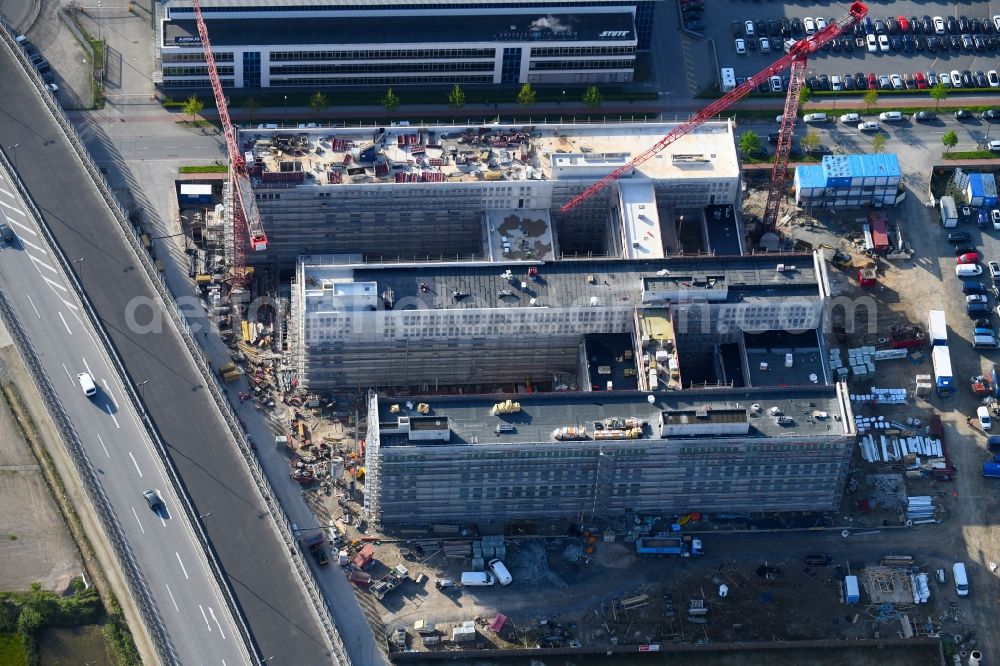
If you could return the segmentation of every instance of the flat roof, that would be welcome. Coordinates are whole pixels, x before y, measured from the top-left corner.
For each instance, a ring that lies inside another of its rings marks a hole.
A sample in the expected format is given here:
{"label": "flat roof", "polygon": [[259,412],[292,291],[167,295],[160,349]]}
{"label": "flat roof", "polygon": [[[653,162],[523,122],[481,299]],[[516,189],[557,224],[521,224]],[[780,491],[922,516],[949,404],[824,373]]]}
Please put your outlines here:
{"label": "flat roof", "polygon": [[[596,181],[621,164],[653,146],[679,124],[658,122],[601,124],[563,124],[460,126],[384,126],[385,133],[376,135],[373,129],[300,127],[280,130],[260,124],[256,129],[241,129],[239,138],[267,172],[281,172],[281,162],[299,162],[301,170],[309,175],[305,186],[334,186],[381,183],[399,186],[431,182],[465,182],[575,179]],[[619,181],[623,183],[644,178],[676,181],[717,178],[739,179],[740,173],[732,125],[728,122],[706,122],[636,168],[632,176]],[[707,161],[677,160],[673,157],[702,153]],[[257,190],[269,187],[265,181],[255,186]]]}
{"label": "flat roof", "polygon": [[[213,48],[231,46],[372,45],[375,49],[406,44],[476,44],[500,42],[634,42],[636,38],[632,14],[628,7],[617,11],[572,14],[566,13],[527,12],[512,15],[494,14],[463,15],[442,13],[431,16],[384,16],[373,22],[371,17],[341,16],[275,19],[250,15],[245,18],[205,18]],[[163,23],[163,47],[201,44],[194,19],[172,19]]]}
{"label": "flat roof", "polygon": [[619,181],[619,190],[621,201],[622,224],[624,232],[625,257],[637,259],[656,259],[665,257],[653,182],[648,180],[634,181]]}
{"label": "flat roof", "polygon": [[[727,302],[743,302],[757,298],[818,297],[818,285],[811,255],[769,255],[741,257],[677,257],[647,261],[617,259],[557,262],[537,266],[538,276],[528,277],[529,265],[509,265],[510,277],[504,277],[504,265],[451,263],[434,265],[400,266],[380,264],[346,264],[336,255],[300,256],[305,283],[321,284],[332,279],[344,279],[345,271],[352,271],[354,282],[377,282],[379,294],[392,293],[394,302],[421,303],[428,309],[501,308],[529,307],[533,298],[537,307],[585,307],[596,306],[633,308],[641,304],[645,280],[676,280],[678,285],[693,275],[713,275],[728,284]],[[799,270],[794,273],[777,273],[774,267],[781,262],[798,264]],[[690,299],[700,296],[692,290]]]}
{"label": "flat roof", "polygon": [[[481,6],[488,9],[497,6],[499,0],[429,0],[425,2],[410,0],[337,0],[264,0],[204,0],[200,3],[204,13],[217,13],[225,11],[236,11],[253,9],[278,12],[287,10],[298,11],[337,11],[365,9],[370,10],[386,9],[399,11],[415,8],[436,7],[440,5],[460,5],[462,9],[471,6]],[[527,2],[523,0],[516,5],[531,6],[562,6],[566,7],[583,6],[588,7],[613,5],[617,0],[546,0]],[[192,10],[192,0],[167,0],[168,8],[172,11]]]}
{"label": "flat roof", "polygon": [[[461,396],[379,397],[379,422],[395,423],[398,415],[390,413],[390,405],[400,405],[400,415],[406,416],[406,403],[428,403],[432,416],[447,417],[451,430],[449,444],[525,444],[554,442],[552,434],[555,429],[566,427],[585,427],[593,443],[594,422],[612,418],[635,418],[649,422],[643,429],[642,440],[681,440],[685,437],[661,438],[659,427],[660,414],[709,409],[724,418],[742,420],[753,404],[761,405],[760,413],[749,415],[750,432],[742,437],[798,437],[810,435],[842,434],[851,425],[842,413],[835,386],[781,390],[693,390],[653,394],[635,391],[529,394],[467,397]],[[509,398],[520,403],[521,412],[497,416],[490,413],[493,405]],[[422,445],[408,439],[406,434],[383,434],[380,439],[381,446]],[[773,406],[795,421],[791,424],[781,425],[768,413]],[[497,435],[495,428],[498,423],[512,424],[515,430]],[[628,446],[631,440],[603,440],[605,446]],[[814,418],[814,412],[827,412],[828,418]],[[653,404],[648,402],[649,394],[655,397]],[[694,435],[694,439],[703,439],[706,435]],[[567,441],[564,446],[572,446],[575,442]],[[441,445],[430,441],[429,446]]]}
{"label": "flat roof", "polygon": [[[812,384],[826,384],[824,357],[821,351],[818,338],[814,329],[801,333],[793,333],[782,331],[770,331],[763,333],[743,333],[750,386],[763,387],[804,386]],[[786,366],[788,353],[792,355],[792,367]],[[762,363],[767,363],[766,369],[762,367]]]}

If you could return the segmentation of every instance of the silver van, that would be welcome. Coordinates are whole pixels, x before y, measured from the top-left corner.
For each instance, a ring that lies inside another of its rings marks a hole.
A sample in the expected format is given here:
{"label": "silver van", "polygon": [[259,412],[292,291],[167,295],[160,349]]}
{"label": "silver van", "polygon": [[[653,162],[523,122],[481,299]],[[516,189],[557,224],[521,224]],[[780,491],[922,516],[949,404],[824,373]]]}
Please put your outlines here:
{"label": "silver van", "polygon": [[973,341],[973,347],[977,349],[984,348],[995,348],[1000,347],[996,337],[992,335],[975,335]]}
{"label": "silver van", "polygon": [[502,587],[508,585],[512,582],[512,577],[502,561],[498,559],[493,559],[488,563],[491,570]]}
{"label": "silver van", "polygon": [[897,111],[887,111],[879,114],[880,120],[884,122],[897,122],[903,120],[903,116],[901,112]]}
{"label": "silver van", "polygon": [[804,122],[809,123],[822,123],[827,122],[828,118],[827,113],[811,113],[803,115]]}

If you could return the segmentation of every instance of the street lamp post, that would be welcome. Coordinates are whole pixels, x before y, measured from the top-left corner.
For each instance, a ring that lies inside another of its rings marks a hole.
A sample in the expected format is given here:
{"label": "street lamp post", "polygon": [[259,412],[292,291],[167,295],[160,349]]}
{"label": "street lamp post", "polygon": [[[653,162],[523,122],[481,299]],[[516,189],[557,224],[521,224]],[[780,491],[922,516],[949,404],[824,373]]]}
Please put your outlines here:
{"label": "street lamp post", "polygon": [[287,125],[288,112],[287,111],[287,95],[284,95],[284,120]]}
{"label": "street lamp post", "polygon": [[17,149],[20,145],[20,143],[16,143],[8,147],[8,150],[11,150],[13,155],[13,160],[16,172],[17,168]]}
{"label": "street lamp post", "polygon": [[140,393],[142,402],[145,402],[144,395],[144,387],[148,384],[150,380],[144,380],[137,385],[140,390]]}

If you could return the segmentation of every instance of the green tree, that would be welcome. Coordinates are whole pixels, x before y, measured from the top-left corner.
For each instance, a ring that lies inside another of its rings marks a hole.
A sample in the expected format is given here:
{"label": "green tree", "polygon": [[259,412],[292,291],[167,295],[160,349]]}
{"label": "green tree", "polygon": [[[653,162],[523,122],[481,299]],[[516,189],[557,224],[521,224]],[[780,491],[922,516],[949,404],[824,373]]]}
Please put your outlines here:
{"label": "green tree", "polygon": [[883,133],[878,133],[873,136],[872,143],[872,149],[874,153],[881,153],[885,146],[886,141],[886,137]]}
{"label": "green tree", "polygon": [[812,90],[808,87],[804,85],[800,87],[798,95],[798,101],[800,106],[804,104],[808,101],[812,94]]}
{"label": "green tree", "polygon": [[400,101],[397,95],[393,92],[392,88],[388,88],[381,100],[381,103],[385,110],[391,114],[394,111],[399,107]]}
{"label": "green tree", "polygon": [[867,111],[870,111],[871,107],[877,102],[878,98],[878,91],[875,89],[869,89],[864,93],[863,97],[863,101],[867,107]]}
{"label": "green tree", "polygon": [[762,143],[759,135],[752,131],[748,131],[739,136],[739,148],[741,153],[746,157],[754,156],[759,153],[762,148]]}
{"label": "green tree", "polygon": [[329,101],[326,95],[318,91],[310,97],[309,106],[315,111],[322,111],[329,107]]}
{"label": "green tree", "polygon": [[536,100],[537,94],[529,83],[524,83],[521,88],[517,96],[517,102],[526,107],[534,104]]}
{"label": "green tree", "polygon": [[204,109],[204,103],[194,95],[190,95],[183,105],[182,109],[183,113],[191,116],[192,123],[195,119],[195,116],[201,113]]}
{"label": "green tree", "polygon": [[801,142],[803,147],[808,151],[816,150],[821,144],[821,139],[815,129],[809,129]]}
{"label": "green tree", "polygon": [[450,105],[457,109],[466,106],[466,96],[460,85],[456,83],[450,92],[448,98]]}
{"label": "green tree", "polygon": [[939,107],[940,103],[948,97],[948,88],[940,81],[932,87],[929,92],[931,98],[936,101],[936,109]]}
{"label": "green tree", "polygon": [[583,95],[582,100],[586,106],[593,108],[600,106],[603,102],[603,98],[597,86],[591,86],[586,89]]}
{"label": "green tree", "polygon": [[958,137],[955,131],[949,130],[942,136],[941,140],[943,144],[947,149],[946,154],[953,148],[957,145],[958,141]]}
{"label": "green tree", "polygon": [[253,97],[249,97],[244,101],[243,106],[248,116],[251,121],[255,119],[260,107],[260,103]]}

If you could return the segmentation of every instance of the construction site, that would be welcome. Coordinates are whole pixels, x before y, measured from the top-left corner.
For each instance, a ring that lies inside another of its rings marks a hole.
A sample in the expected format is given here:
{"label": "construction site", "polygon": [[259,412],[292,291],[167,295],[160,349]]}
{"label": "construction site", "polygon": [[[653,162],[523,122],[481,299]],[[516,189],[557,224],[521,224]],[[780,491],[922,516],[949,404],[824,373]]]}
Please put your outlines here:
{"label": "construction site", "polygon": [[[897,208],[823,213],[791,205],[787,160],[805,57],[865,14],[857,3],[849,14],[683,124],[412,126],[404,121],[366,128],[232,128],[216,88],[232,166],[228,181],[179,194],[180,220],[190,243],[190,276],[200,288],[212,325],[231,347],[231,361],[216,369],[232,396],[267,415],[275,440],[255,443],[259,456],[279,456],[313,508],[320,527],[302,531],[301,543],[322,573],[347,576],[371,625],[391,656],[499,650],[683,651],[684,646],[803,641],[881,641],[920,664],[977,654],[976,624],[950,575],[964,498],[954,491],[959,433],[937,409],[927,302],[906,296],[919,279],[936,238],[902,221],[927,214],[890,183],[879,192]],[[775,165],[765,177],[743,176],[731,123],[709,119],[774,73],[793,68]]]}

